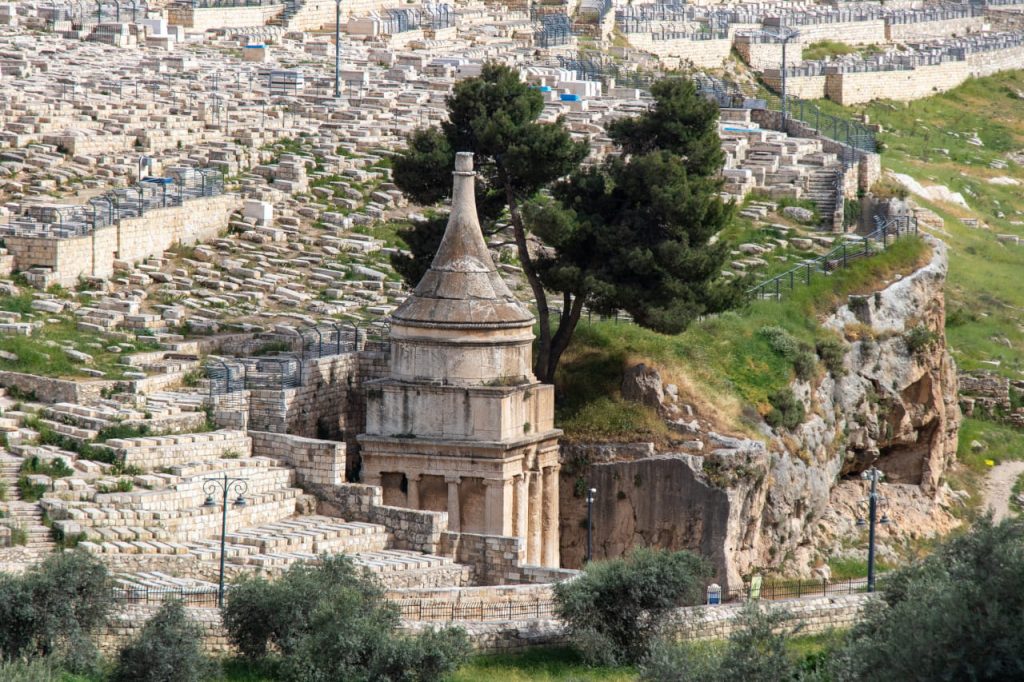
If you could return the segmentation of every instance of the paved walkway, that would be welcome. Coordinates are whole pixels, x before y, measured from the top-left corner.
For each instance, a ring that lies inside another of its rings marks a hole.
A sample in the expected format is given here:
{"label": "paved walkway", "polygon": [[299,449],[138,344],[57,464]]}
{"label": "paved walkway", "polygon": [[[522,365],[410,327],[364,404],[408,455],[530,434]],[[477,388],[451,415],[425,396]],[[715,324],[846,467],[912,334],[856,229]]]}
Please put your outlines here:
{"label": "paved walkway", "polygon": [[1010,515],[1009,502],[1012,488],[1017,479],[1024,473],[1024,461],[1013,461],[1003,463],[993,468],[987,476],[983,489],[984,508],[993,510],[994,522],[998,522]]}

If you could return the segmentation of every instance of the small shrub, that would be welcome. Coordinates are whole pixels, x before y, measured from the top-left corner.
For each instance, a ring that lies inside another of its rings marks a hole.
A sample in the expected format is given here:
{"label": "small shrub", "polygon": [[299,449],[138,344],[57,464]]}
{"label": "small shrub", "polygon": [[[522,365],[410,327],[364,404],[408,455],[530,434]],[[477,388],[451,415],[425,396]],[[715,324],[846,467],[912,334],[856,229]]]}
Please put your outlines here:
{"label": "small shrub", "polygon": [[217,667],[202,652],[202,633],[198,625],[191,621],[180,601],[174,600],[165,603],[143,628],[137,639],[124,648],[120,653],[117,667],[112,678],[113,682],[203,682],[215,677]]}
{"label": "small shrub", "polygon": [[796,377],[802,381],[807,381],[813,378],[817,368],[817,360],[810,346],[800,341],[784,328],[773,326],[767,326],[761,328],[757,333],[767,340],[773,351],[792,363]]}
{"label": "small shrub", "polygon": [[938,334],[932,331],[923,325],[917,325],[903,335],[903,340],[909,354],[914,355],[927,351],[933,348],[939,339]]}
{"label": "small shrub", "polygon": [[805,408],[802,401],[798,400],[790,388],[783,388],[769,396],[769,401],[773,408],[765,417],[765,421],[774,428],[780,427],[792,430],[802,424],[806,415]]}
{"label": "small shrub", "polygon": [[10,540],[11,546],[23,546],[28,544],[28,534],[26,528],[22,525],[19,524],[15,525],[10,525]]}
{"label": "small shrub", "polygon": [[677,642],[664,640],[657,642],[641,667],[640,679],[644,682],[688,682],[693,679],[705,682],[777,682],[784,680],[807,679],[800,676],[797,666],[787,653],[786,642],[798,629],[784,625],[790,616],[786,611],[771,607],[763,607],[756,602],[748,602],[739,617],[739,628],[730,635],[724,646],[716,646],[698,642]]}
{"label": "small shrub", "polygon": [[60,478],[72,475],[74,472],[62,458],[55,458],[45,462],[41,461],[39,457],[34,456],[24,461],[20,470],[22,474],[40,474],[48,476],[51,478]]}
{"label": "small shrub", "polygon": [[834,338],[827,338],[818,341],[816,345],[816,351],[826,368],[833,376],[838,377],[845,375],[846,371],[844,364],[844,360],[847,349],[846,345],[839,340]]}
{"label": "small shrub", "polygon": [[31,483],[27,476],[21,476],[18,480],[18,486],[21,499],[26,502],[35,502],[41,499],[47,491],[46,485],[39,483]]}
{"label": "small shrub", "polygon": [[0,479],[0,502],[4,502],[7,501],[9,494],[9,484],[6,480]]}
{"label": "small shrub", "polygon": [[699,603],[705,583],[712,573],[704,558],[687,551],[674,552],[644,548],[638,548],[625,558],[588,563],[576,580],[557,583],[554,588],[558,616],[566,623],[570,637],[585,659],[594,664],[614,664],[635,663],[643,659],[670,610],[682,605]]}

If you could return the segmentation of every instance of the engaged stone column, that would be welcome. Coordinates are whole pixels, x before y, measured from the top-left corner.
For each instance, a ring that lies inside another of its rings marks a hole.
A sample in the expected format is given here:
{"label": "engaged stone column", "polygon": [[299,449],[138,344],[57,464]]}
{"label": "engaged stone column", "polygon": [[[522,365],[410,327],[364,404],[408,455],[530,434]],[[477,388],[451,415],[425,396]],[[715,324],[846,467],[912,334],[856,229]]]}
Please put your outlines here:
{"label": "engaged stone column", "polygon": [[485,502],[485,526],[487,534],[496,535],[511,535],[511,505],[506,503],[511,501],[508,492],[510,488],[511,480],[482,479],[486,487]]}
{"label": "engaged stone column", "polygon": [[543,468],[543,518],[542,522],[543,532],[542,561],[543,566],[558,568],[560,564],[559,555],[559,530],[558,479],[558,466]]}
{"label": "engaged stone column", "polygon": [[513,535],[522,538],[524,542],[524,549],[528,544],[528,500],[527,502],[528,491],[527,474],[523,474],[515,477],[514,504],[514,522]]}
{"label": "engaged stone column", "polygon": [[541,561],[542,530],[541,523],[542,489],[540,478],[540,472],[528,472],[528,525],[527,548],[527,563],[531,565],[540,565]]}
{"label": "engaged stone column", "polygon": [[407,475],[407,504],[410,509],[419,509],[420,505],[419,496],[419,490],[420,474]]}
{"label": "engaged stone column", "polygon": [[461,479],[459,476],[449,477],[445,477],[448,489],[448,529],[452,532],[460,532],[460,516],[461,512],[460,508],[459,485]]}

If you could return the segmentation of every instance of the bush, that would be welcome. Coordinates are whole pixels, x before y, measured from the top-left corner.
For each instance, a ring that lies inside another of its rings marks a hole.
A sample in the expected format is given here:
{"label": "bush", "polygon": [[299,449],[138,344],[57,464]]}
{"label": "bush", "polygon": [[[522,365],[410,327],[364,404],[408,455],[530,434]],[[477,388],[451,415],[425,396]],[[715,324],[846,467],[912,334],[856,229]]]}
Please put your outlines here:
{"label": "bush", "polygon": [[832,338],[827,338],[818,341],[816,345],[816,351],[828,371],[835,377],[839,377],[846,374],[846,370],[844,364],[844,360],[847,349],[847,345],[838,339]]}
{"label": "bush", "polygon": [[272,583],[257,577],[243,578],[228,594],[224,612],[224,622],[230,638],[244,656],[251,659],[264,659],[273,649],[281,654],[283,679],[307,682],[336,680],[409,682],[437,680],[455,669],[468,656],[469,644],[462,630],[446,629],[414,637],[399,636],[394,632],[399,622],[397,608],[384,600],[383,591],[367,571],[360,571],[348,557],[324,557],[320,565],[295,564],[279,579]]}
{"label": "bush", "polygon": [[7,660],[55,655],[71,671],[87,670],[95,665],[98,656],[89,636],[105,621],[109,606],[110,579],[104,564],[87,553],[75,551],[56,554],[46,559],[37,569],[22,575],[0,574],[0,658]]}
{"label": "bush", "polygon": [[796,628],[787,628],[784,623],[790,618],[789,612],[776,608],[763,608],[756,602],[749,602],[744,608],[739,618],[739,628],[730,635],[723,647],[697,642],[676,642],[669,640],[659,640],[641,666],[641,680],[645,682],[689,682],[694,679],[703,682],[774,682],[801,679],[798,667],[787,654],[786,641],[796,632]]}
{"label": "bush", "polygon": [[880,682],[939,680],[1024,680],[1024,628],[1020,628],[1024,597],[1024,519],[1008,519],[995,527],[989,518],[978,521],[969,533],[952,539],[921,562],[889,574],[882,597],[885,602],[867,610],[864,621],[853,629],[849,643],[832,659],[833,677],[836,681],[869,679]]}
{"label": "bush", "polygon": [[670,610],[682,605],[700,603],[705,583],[712,573],[704,558],[687,551],[673,552],[643,548],[638,548],[625,558],[588,563],[579,578],[554,585],[557,614],[566,624],[570,637],[585,659],[594,664],[616,664],[635,663],[643,659]]}
{"label": "bush", "polygon": [[757,333],[765,338],[773,350],[785,359],[793,363],[795,373],[798,379],[805,381],[812,379],[817,369],[817,360],[811,347],[807,344],[800,341],[783,328],[775,326],[764,326]]}
{"label": "bush", "polygon": [[198,625],[190,620],[182,604],[176,600],[166,602],[154,616],[146,623],[137,639],[125,647],[120,653],[117,667],[112,677],[112,682],[203,682],[212,678],[216,672],[216,666],[201,652],[202,633]]}
{"label": "bush", "polygon": [[919,325],[906,332],[903,336],[903,340],[909,354],[914,355],[929,350],[938,342],[939,338],[938,334],[932,331],[923,325]]}
{"label": "bush", "polygon": [[804,405],[789,388],[783,388],[769,396],[769,401],[773,408],[765,417],[765,421],[774,428],[782,427],[791,430],[803,423],[806,415]]}

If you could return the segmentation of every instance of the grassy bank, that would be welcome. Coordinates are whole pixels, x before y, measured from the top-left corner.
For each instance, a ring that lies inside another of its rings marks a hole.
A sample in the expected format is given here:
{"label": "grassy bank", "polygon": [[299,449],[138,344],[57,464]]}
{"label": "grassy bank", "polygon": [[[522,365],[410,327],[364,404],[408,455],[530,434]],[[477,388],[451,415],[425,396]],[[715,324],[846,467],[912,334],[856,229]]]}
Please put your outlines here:
{"label": "grassy bank", "polygon": [[620,400],[619,389],[625,368],[641,361],[658,367],[664,382],[677,384],[682,401],[695,404],[703,416],[732,429],[755,434],[755,426],[768,408],[768,397],[794,379],[794,364],[775,351],[767,338],[759,332],[766,327],[783,327],[797,340],[812,346],[817,342],[836,335],[821,328],[818,320],[852,295],[878,290],[898,274],[907,274],[926,262],[931,252],[922,240],[910,237],[897,243],[884,253],[856,263],[827,277],[818,275],[809,286],[799,286],[782,301],[758,301],[736,310],[694,324],[682,334],[673,336],[658,334],[631,324],[583,320],[567,352],[557,378],[559,423],[569,437],[583,440],[660,439],[669,437],[660,419],[650,409]]}

